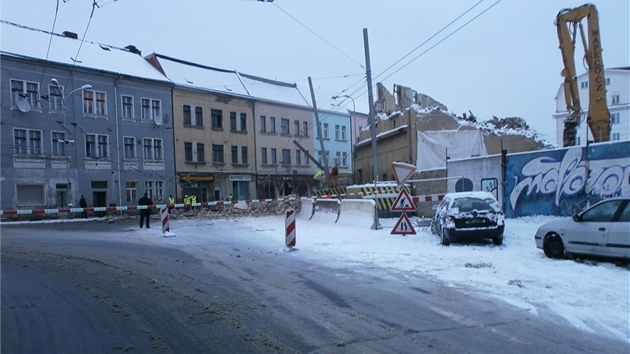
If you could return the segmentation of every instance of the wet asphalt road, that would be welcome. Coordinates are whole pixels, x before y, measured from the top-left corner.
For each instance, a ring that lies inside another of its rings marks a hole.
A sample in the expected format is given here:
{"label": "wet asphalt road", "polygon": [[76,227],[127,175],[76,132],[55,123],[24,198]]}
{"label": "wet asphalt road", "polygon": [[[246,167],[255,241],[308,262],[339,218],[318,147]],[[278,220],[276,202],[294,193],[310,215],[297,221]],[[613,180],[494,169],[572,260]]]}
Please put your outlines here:
{"label": "wet asphalt road", "polygon": [[[110,353],[114,352],[199,353],[476,353],[629,353],[628,343],[580,331],[565,324],[545,319],[545,314],[534,316],[499,303],[466,295],[427,279],[399,274],[392,270],[340,263],[331,261],[307,262],[284,252],[262,248],[222,233],[197,244],[159,243],[133,236],[138,220],[125,220],[110,224],[95,221],[55,224],[2,225],[2,320],[2,353]],[[232,232],[247,232],[236,228]]]}

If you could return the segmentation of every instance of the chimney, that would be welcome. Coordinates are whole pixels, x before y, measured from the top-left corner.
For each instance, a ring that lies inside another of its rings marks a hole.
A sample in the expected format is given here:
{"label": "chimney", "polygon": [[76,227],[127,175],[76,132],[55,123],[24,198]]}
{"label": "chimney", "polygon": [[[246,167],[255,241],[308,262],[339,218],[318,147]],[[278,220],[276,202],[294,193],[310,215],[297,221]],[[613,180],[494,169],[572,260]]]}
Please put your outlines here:
{"label": "chimney", "polygon": [[133,45],[129,45],[125,47],[125,49],[132,53],[134,53],[140,55],[141,55],[141,51],[135,46]]}
{"label": "chimney", "polygon": [[76,33],[68,31],[63,31],[62,34],[66,37],[74,39],[78,39],[78,35]]}

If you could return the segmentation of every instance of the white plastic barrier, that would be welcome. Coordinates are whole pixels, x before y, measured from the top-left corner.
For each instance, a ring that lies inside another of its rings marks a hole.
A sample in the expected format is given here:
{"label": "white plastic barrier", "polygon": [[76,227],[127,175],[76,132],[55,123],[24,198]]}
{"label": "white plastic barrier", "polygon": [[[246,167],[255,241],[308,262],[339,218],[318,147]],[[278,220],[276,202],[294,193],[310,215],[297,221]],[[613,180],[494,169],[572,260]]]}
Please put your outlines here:
{"label": "white plastic barrier", "polygon": [[345,199],[341,201],[340,216],[338,222],[340,224],[356,226],[369,228],[374,224],[376,208],[375,210],[376,204],[373,199]]}
{"label": "white plastic barrier", "polygon": [[301,209],[299,213],[297,215],[297,220],[304,221],[306,221],[310,219],[313,214],[314,206],[314,200],[311,198],[302,198],[300,199],[301,203]]}

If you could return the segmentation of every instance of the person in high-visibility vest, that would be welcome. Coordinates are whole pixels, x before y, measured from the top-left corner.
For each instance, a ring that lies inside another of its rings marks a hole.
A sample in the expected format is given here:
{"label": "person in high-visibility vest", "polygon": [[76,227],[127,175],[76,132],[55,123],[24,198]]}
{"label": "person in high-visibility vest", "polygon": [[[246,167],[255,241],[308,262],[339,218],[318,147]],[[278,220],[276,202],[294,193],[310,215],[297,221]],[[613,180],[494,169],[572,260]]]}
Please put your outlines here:
{"label": "person in high-visibility vest", "polygon": [[185,205],[185,206],[184,210],[186,211],[190,210],[190,205],[189,207],[190,201],[190,199],[188,195],[184,195],[183,202]]}
{"label": "person in high-visibility vest", "polygon": [[173,210],[173,205],[175,204],[175,200],[172,195],[173,194],[171,194],[168,199],[168,203],[169,205],[168,210],[170,215],[172,208]]}
{"label": "person in high-visibility vest", "polygon": [[321,171],[316,172],[313,177],[316,182],[316,185],[317,189],[321,189],[321,179],[323,175],[323,171],[319,170]]}
{"label": "person in high-visibility vest", "polygon": [[[196,204],[197,202],[197,200],[196,195],[192,195],[188,198],[190,198],[190,203],[192,204]],[[194,210],[194,207],[191,208]]]}

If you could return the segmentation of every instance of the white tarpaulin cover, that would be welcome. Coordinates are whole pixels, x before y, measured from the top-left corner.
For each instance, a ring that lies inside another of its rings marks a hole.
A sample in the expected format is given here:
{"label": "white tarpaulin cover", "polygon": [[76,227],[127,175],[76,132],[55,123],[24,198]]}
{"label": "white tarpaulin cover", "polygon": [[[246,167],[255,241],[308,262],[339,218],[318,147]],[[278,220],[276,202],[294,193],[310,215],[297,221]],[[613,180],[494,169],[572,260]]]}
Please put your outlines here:
{"label": "white tarpaulin cover", "polygon": [[444,169],[446,166],[446,160],[447,152],[450,159],[468,158],[474,156],[484,156],[488,154],[484,143],[482,133],[478,130],[447,130],[445,131],[417,131],[418,144],[417,145],[417,169],[421,171],[437,169]]}

